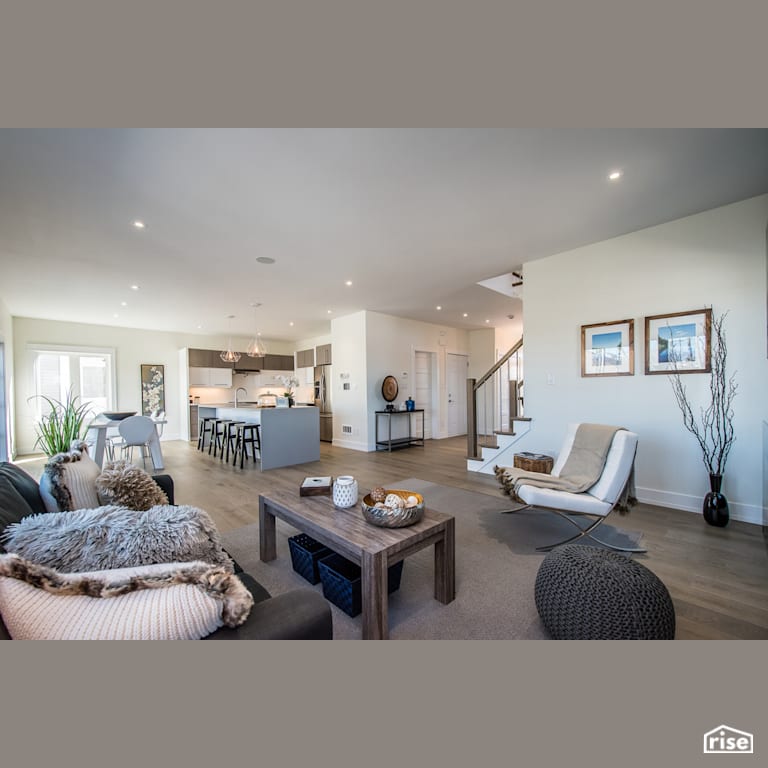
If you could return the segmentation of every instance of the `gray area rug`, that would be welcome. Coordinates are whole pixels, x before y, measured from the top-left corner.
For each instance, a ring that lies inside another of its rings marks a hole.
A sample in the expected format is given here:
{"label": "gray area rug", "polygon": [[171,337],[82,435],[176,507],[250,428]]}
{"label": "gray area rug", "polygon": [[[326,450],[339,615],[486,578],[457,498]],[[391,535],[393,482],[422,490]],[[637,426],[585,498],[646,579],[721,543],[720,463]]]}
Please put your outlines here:
{"label": "gray area rug", "polygon": [[[534,587],[537,570],[546,553],[535,552],[535,548],[572,535],[573,526],[551,513],[529,510],[508,514],[501,513],[516,506],[506,497],[476,493],[411,478],[401,481],[397,486],[422,493],[429,507],[456,516],[456,599],[446,606],[433,598],[434,548],[429,548],[405,559],[400,588],[389,596],[390,639],[542,639],[547,637],[535,607]],[[298,531],[277,519],[278,559],[266,564],[259,560],[259,526],[254,524],[222,534],[223,545],[232,556],[274,595],[302,586],[322,592],[322,584],[313,586],[293,571],[287,539]],[[351,618],[332,604],[335,639],[361,639],[362,615]],[[636,546],[642,534],[617,528],[606,522],[598,528],[601,538],[614,544]]]}

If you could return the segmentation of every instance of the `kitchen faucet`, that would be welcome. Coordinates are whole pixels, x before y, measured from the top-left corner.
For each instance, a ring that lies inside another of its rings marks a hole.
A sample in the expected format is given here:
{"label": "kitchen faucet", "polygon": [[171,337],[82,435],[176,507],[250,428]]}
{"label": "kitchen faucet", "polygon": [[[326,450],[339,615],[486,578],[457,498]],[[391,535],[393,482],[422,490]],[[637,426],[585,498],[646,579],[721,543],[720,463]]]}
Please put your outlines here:
{"label": "kitchen faucet", "polygon": [[241,386],[236,389],[234,397],[234,403],[236,408],[238,405],[238,394],[242,389],[243,393],[247,396],[247,389]]}

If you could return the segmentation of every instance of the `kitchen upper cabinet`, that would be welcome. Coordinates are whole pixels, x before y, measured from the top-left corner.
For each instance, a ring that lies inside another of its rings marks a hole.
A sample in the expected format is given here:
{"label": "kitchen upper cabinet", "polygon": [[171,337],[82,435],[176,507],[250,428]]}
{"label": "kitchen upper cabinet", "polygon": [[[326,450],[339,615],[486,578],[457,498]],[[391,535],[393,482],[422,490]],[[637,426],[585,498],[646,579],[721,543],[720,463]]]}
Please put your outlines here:
{"label": "kitchen upper cabinet", "polygon": [[332,344],[326,344],[315,347],[315,365],[328,365],[332,363],[332,356],[331,354]]}
{"label": "kitchen upper cabinet", "polygon": [[315,363],[314,360],[314,349],[309,349],[296,351],[296,367],[299,368],[313,367]]}
{"label": "kitchen upper cabinet", "polygon": [[241,357],[239,361],[233,364],[235,372],[257,372],[263,370],[265,367],[265,356],[251,357],[245,353],[241,353]]}
{"label": "kitchen upper cabinet", "polygon": [[266,370],[270,370],[283,371],[294,370],[294,355],[274,355],[267,354],[264,358],[264,364],[263,368]]}
{"label": "kitchen upper cabinet", "polygon": [[191,367],[219,368],[232,370],[234,365],[230,362],[221,361],[220,352],[216,350],[198,349],[189,348],[188,353],[188,360],[190,368]]}
{"label": "kitchen upper cabinet", "polygon": [[231,368],[197,367],[189,367],[189,386],[194,387],[214,387],[231,388],[233,372]]}

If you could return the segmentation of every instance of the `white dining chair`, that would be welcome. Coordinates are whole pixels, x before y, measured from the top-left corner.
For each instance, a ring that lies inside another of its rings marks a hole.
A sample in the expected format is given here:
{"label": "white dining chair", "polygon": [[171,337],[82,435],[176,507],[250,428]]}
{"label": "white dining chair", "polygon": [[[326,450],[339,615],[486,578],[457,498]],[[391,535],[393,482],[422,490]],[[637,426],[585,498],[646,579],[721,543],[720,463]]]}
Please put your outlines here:
{"label": "white dining chair", "polygon": [[121,449],[124,459],[127,455],[129,461],[133,462],[133,448],[137,446],[141,447],[143,465],[146,469],[146,458],[149,448],[148,444],[156,429],[155,423],[150,417],[135,415],[127,418],[120,422],[118,429],[123,441],[117,446]]}

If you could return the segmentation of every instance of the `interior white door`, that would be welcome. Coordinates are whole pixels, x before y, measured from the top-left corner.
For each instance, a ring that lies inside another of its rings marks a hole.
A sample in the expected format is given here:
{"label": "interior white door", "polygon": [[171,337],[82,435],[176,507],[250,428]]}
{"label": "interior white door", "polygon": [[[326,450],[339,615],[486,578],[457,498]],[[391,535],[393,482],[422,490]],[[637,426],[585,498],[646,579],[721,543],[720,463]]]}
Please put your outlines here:
{"label": "interior white door", "polygon": [[415,387],[414,397],[416,409],[424,409],[424,439],[431,439],[432,435],[433,401],[432,374],[432,365],[433,353],[417,351],[415,355]]}
{"label": "interior white door", "polygon": [[468,365],[468,359],[466,355],[448,353],[446,363],[446,376],[448,389],[447,418],[447,437],[466,434],[466,422],[467,418],[466,409],[466,385]]}

